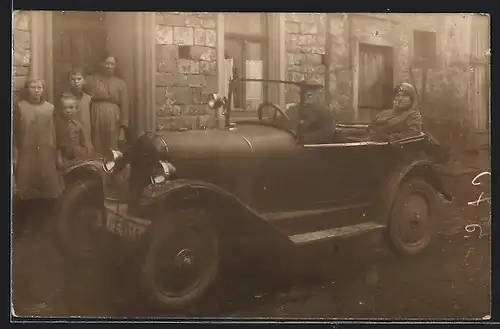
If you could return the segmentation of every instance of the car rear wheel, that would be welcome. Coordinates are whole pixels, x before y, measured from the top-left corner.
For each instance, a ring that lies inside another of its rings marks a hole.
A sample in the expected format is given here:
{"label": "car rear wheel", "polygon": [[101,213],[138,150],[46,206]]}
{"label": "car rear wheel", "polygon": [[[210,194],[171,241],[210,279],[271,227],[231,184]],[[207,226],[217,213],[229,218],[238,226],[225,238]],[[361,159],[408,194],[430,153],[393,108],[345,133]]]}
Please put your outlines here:
{"label": "car rear wheel", "polygon": [[402,183],[398,190],[392,209],[388,227],[388,235],[389,245],[393,252],[399,256],[412,256],[422,253],[430,244],[434,236],[438,212],[437,195],[433,188],[429,184],[423,180],[418,178],[412,178]]}
{"label": "car rear wheel", "polygon": [[215,283],[219,270],[219,245],[218,234],[211,224],[210,215],[206,212],[195,209],[174,211],[170,217],[156,227],[152,233],[150,243],[147,249],[141,276],[142,286],[150,301],[159,309],[169,311],[181,310],[199,305],[203,301],[207,300],[214,288]]}

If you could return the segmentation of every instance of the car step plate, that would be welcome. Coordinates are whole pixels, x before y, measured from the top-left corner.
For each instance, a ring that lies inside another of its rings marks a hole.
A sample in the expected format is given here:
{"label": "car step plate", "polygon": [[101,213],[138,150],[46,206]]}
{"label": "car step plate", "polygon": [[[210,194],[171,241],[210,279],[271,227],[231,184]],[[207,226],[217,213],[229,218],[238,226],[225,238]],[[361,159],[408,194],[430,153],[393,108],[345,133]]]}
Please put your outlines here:
{"label": "car step plate", "polygon": [[372,222],[367,222],[358,224],[331,229],[312,232],[305,233],[301,234],[293,235],[289,237],[295,244],[304,244],[322,241],[329,240],[337,238],[347,238],[380,229],[385,228],[385,225],[380,224]]}

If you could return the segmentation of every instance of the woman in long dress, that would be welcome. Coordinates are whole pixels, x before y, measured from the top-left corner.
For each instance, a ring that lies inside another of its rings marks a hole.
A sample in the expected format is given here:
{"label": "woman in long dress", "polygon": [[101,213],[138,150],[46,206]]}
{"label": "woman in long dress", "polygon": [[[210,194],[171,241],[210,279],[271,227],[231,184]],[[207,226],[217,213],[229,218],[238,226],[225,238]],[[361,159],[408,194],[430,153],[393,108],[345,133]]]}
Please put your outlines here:
{"label": "woman in long dress", "polygon": [[23,205],[19,208],[23,213],[17,213],[15,217],[23,222],[27,216],[31,217],[29,211],[39,216],[41,210],[48,211],[55,200],[60,194],[64,187],[62,178],[58,172],[57,163],[57,148],[54,121],[54,105],[44,100],[44,92],[45,82],[39,78],[31,78],[26,81],[24,92],[20,101],[15,103],[13,109],[13,136],[15,192],[16,206],[19,200]]}
{"label": "woman in long dress", "polygon": [[126,132],[128,127],[129,115],[129,99],[126,84],[123,80],[115,75],[117,64],[117,60],[115,56],[106,54],[101,62],[101,68],[100,72],[88,77],[86,83],[87,93],[92,97],[91,108],[91,136],[92,144],[96,152],[101,155],[110,148],[116,148],[121,131],[124,127]]}

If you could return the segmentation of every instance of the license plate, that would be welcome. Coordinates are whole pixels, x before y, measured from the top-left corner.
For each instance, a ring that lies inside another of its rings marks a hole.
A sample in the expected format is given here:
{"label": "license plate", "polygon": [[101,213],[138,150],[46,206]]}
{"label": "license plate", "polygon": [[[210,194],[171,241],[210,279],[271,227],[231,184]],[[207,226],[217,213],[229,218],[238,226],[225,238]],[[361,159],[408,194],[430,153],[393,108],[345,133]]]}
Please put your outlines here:
{"label": "license plate", "polygon": [[137,219],[123,217],[112,212],[108,212],[106,222],[106,226],[107,230],[114,234],[124,238],[131,241],[138,241],[147,229],[149,222],[147,221]]}

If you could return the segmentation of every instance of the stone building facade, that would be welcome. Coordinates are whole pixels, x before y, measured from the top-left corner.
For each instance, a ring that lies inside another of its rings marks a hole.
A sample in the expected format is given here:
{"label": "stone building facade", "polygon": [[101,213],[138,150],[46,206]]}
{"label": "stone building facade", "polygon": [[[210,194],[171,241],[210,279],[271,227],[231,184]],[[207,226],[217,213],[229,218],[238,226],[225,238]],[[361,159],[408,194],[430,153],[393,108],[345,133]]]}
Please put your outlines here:
{"label": "stone building facade", "polygon": [[[325,52],[326,34],[325,19],[326,15],[322,14],[287,14],[285,23],[286,39],[286,62],[287,80],[300,81],[304,80],[315,83],[325,84],[325,67],[323,59]],[[286,102],[298,102],[298,92],[293,88],[287,88],[286,93]]]}
{"label": "stone building facade", "polygon": [[[208,94],[216,92],[227,94],[227,81],[237,70],[240,76],[250,75],[273,79],[315,82],[325,84],[324,97],[342,122],[366,122],[381,109],[391,105],[392,89],[398,82],[407,81],[416,85],[421,99],[430,104],[426,110],[429,116],[455,118],[462,115],[468,118],[475,130],[487,131],[489,127],[489,37],[489,18],[484,16],[478,24],[475,15],[443,14],[387,14],[249,13],[135,13],[105,12],[104,19],[93,17],[95,31],[104,31],[108,50],[117,55],[130,91],[137,129],[160,129],[195,128],[213,124],[214,113],[206,107]],[[19,88],[28,74],[40,75],[47,80],[49,92],[55,75],[62,76],[52,45],[60,44],[59,35],[67,34],[71,30],[75,39],[68,47],[81,47],[95,43],[94,50],[102,48],[85,26],[61,26],[78,20],[69,18],[62,24],[58,14],[47,12],[19,12],[14,17],[14,87]],[[282,106],[298,100],[297,88],[282,86],[261,91],[261,95]],[[240,96],[246,98],[250,92],[243,91]],[[79,22],[87,19],[80,14]],[[244,98],[240,105],[246,107]]]}
{"label": "stone building facade", "polygon": [[[471,33],[470,28],[471,16],[435,14],[416,15],[400,14],[287,14],[286,22],[287,44],[287,71],[289,79],[316,81],[328,85],[332,107],[350,113],[351,116],[360,117],[360,113],[356,113],[357,105],[356,96],[359,83],[359,64],[360,44],[392,48],[393,84],[402,81],[408,81],[416,85],[422,95],[425,91],[431,93],[438,92],[439,79],[445,75],[454,75],[448,80],[453,81],[457,97],[466,97],[469,82],[470,42]],[[435,62],[425,68],[427,75],[426,85],[422,86],[422,67],[414,61],[415,31],[434,33],[435,53]],[[327,55],[328,67],[321,60],[321,54]]]}
{"label": "stone building facade", "polygon": [[[460,144],[488,143],[489,121],[489,20],[487,16],[448,14],[286,14],[286,62],[288,79],[325,83],[327,100],[341,121],[362,123],[367,122],[383,108],[390,106],[391,90],[398,82],[409,82],[416,86],[427,128],[439,134],[446,131],[447,136],[438,136],[442,140],[458,139]],[[365,57],[371,57],[369,50],[375,50],[375,57],[385,53],[390,67],[387,92],[382,96],[387,100],[380,106],[370,106],[370,99],[363,99],[363,85],[366,89],[371,73],[365,72],[370,67],[363,67]],[[289,89],[286,102],[296,101],[298,95]],[[470,131],[480,132],[481,139],[464,137]],[[456,134],[450,133],[456,128]]]}
{"label": "stone building facade", "polygon": [[205,125],[210,118],[206,104],[208,94],[218,92],[216,46],[216,13],[157,13],[156,18],[156,86],[155,94],[156,112],[158,125],[164,129],[200,125]]}
{"label": "stone building facade", "polygon": [[31,35],[30,28],[30,15],[24,12],[20,12],[13,15],[13,89],[17,91],[22,88],[29,73],[31,54],[31,44],[30,39]]}

